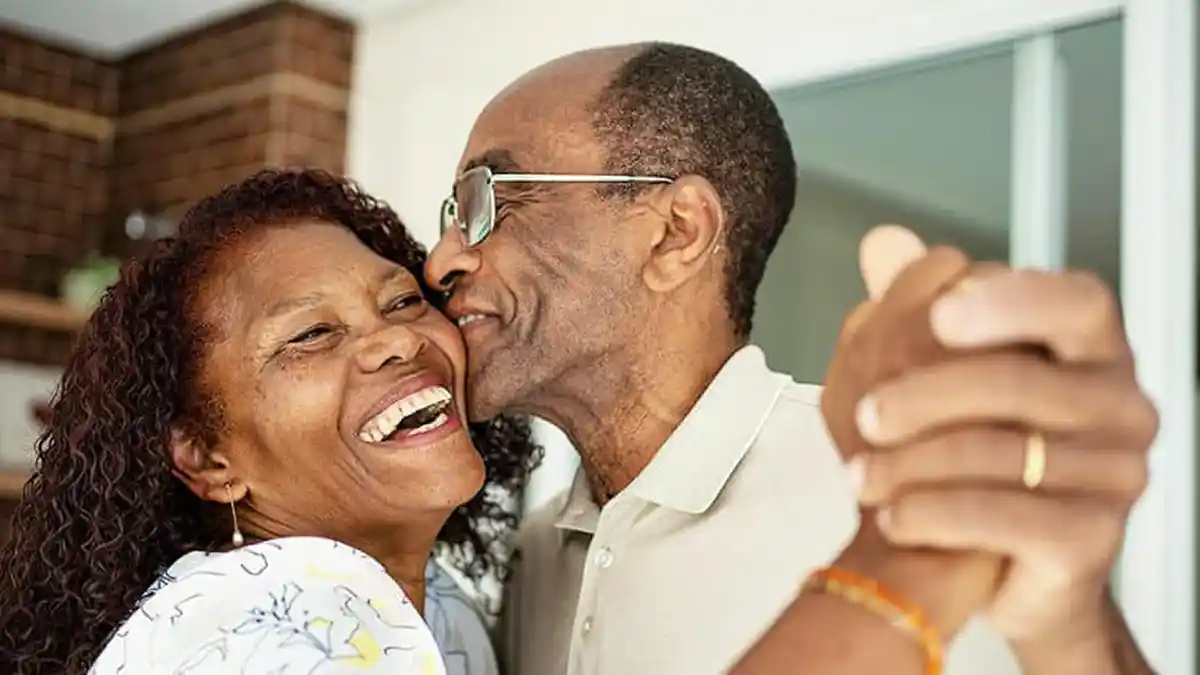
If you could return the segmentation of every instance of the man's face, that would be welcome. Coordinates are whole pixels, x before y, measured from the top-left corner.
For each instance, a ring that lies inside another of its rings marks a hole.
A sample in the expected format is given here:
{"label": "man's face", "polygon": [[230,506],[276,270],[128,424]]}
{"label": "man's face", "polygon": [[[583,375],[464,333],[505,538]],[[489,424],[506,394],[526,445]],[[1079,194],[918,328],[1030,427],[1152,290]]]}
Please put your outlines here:
{"label": "man's face", "polygon": [[[434,286],[454,283],[448,311],[461,327],[468,350],[469,409],[472,419],[487,419],[506,409],[547,415],[544,403],[575,378],[584,378],[590,367],[610,361],[617,351],[628,347],[637,333],[639,308],[645,306],[637,261],[638,237],[628,235],[638,226],[637,206],[620,199],[604,200],[593,183],[496,183],[496,227],[484,241],[469,249],[459,231],[449,230],[430,254],[426,275]],[[535,73],[522,79],[496,98],[477,120],[459,165],[459,172],[481,164],[499,173],[603,174],[606,153],[592,131],[587,105],[605,80],[569,72],[569,68]]]}

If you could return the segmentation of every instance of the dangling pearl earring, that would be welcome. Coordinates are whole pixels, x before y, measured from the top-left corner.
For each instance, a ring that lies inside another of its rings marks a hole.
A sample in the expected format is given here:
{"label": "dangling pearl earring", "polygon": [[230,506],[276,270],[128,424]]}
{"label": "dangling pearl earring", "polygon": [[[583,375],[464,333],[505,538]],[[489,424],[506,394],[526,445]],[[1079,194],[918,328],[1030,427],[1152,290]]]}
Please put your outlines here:
{"label": "dangling pearl earring", "polygon": [[239,528],[235,501],[233,497],[231,483],[227,482],[224,486],[227,492],[228,497],[231,510],[233,527],[231,542],[234,548],[238,548],[244,544],[244,537]]}

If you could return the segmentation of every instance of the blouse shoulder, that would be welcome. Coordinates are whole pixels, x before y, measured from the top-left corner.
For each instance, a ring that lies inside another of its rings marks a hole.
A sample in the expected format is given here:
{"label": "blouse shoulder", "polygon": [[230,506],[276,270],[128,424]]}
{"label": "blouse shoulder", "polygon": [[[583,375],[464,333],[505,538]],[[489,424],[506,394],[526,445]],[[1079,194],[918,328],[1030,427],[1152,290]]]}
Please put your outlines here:
{"label": "blouse shoulder", "polygon": [[90,675],[186,675],[237,672],[338,674],[345,673],[387,673],[395,675],[444,675],[444,667],[431,632],[404,593],[378,562],[356,549],[329,539],[301,537],[265,541],[223,553],[189,553],[178,560],[153,584],[128,620],[119,628],[91,670]]}

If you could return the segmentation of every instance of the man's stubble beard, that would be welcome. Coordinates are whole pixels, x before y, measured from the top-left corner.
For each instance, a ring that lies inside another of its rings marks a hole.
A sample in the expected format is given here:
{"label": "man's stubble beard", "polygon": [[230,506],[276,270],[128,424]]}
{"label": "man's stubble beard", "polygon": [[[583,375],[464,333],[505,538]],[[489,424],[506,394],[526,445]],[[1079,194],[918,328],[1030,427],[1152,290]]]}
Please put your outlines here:
{"label": "man's stubble beard", "polygon": [[474,421],[489,419],[505,413],[530,415],[532,404],[541,388],[542,373],[538,371],[546,366],[545,361],[537,358],[537,352],[526,343],[516,343],[497,348],[490,353],[486,362],[470,367],[467,381],[469,417]]}
{"label": "man's stubble beard", "polygon": [[544,340],[535,334],[526,339],[520,339],[491,351],[486,362],[471,366],[467,381],[469,418],[474,421],[489,419],[504,413],[536,415],[545,418],[554,417],[542,409],[552,405],[556,390],[577,391],[578,387],[564,384],[568,380],[585,379],[603,357],[603,350],[597,350],[595,345],[582,344],[578,339]]}

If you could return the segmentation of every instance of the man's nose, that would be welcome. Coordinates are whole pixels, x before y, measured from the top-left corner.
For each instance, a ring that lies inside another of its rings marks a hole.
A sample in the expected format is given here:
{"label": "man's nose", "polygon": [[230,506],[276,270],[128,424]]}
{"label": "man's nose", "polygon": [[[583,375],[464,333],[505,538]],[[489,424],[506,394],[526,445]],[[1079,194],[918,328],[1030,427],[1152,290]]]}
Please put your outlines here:
{"label": "man's nose", "polygon": [[383,369],[390,365],[401,365],[411,363],[417,359],[427,346],[427,341],[424,335],[416,332],[406,325],[385,325],[369,334],[360,338],[360,343],[356,355],[358,366],[363,372],[372,373]]}
{"label": "man's nose", "polygon": [[480,265],[480,257],[477,250],[467,246],[463,233],[457,229],[450,229],[444,233],[431,252],[425,266],[425,275],[427,283],[435,289],[443,292],[450,291],[458,277],[476,272]]}

